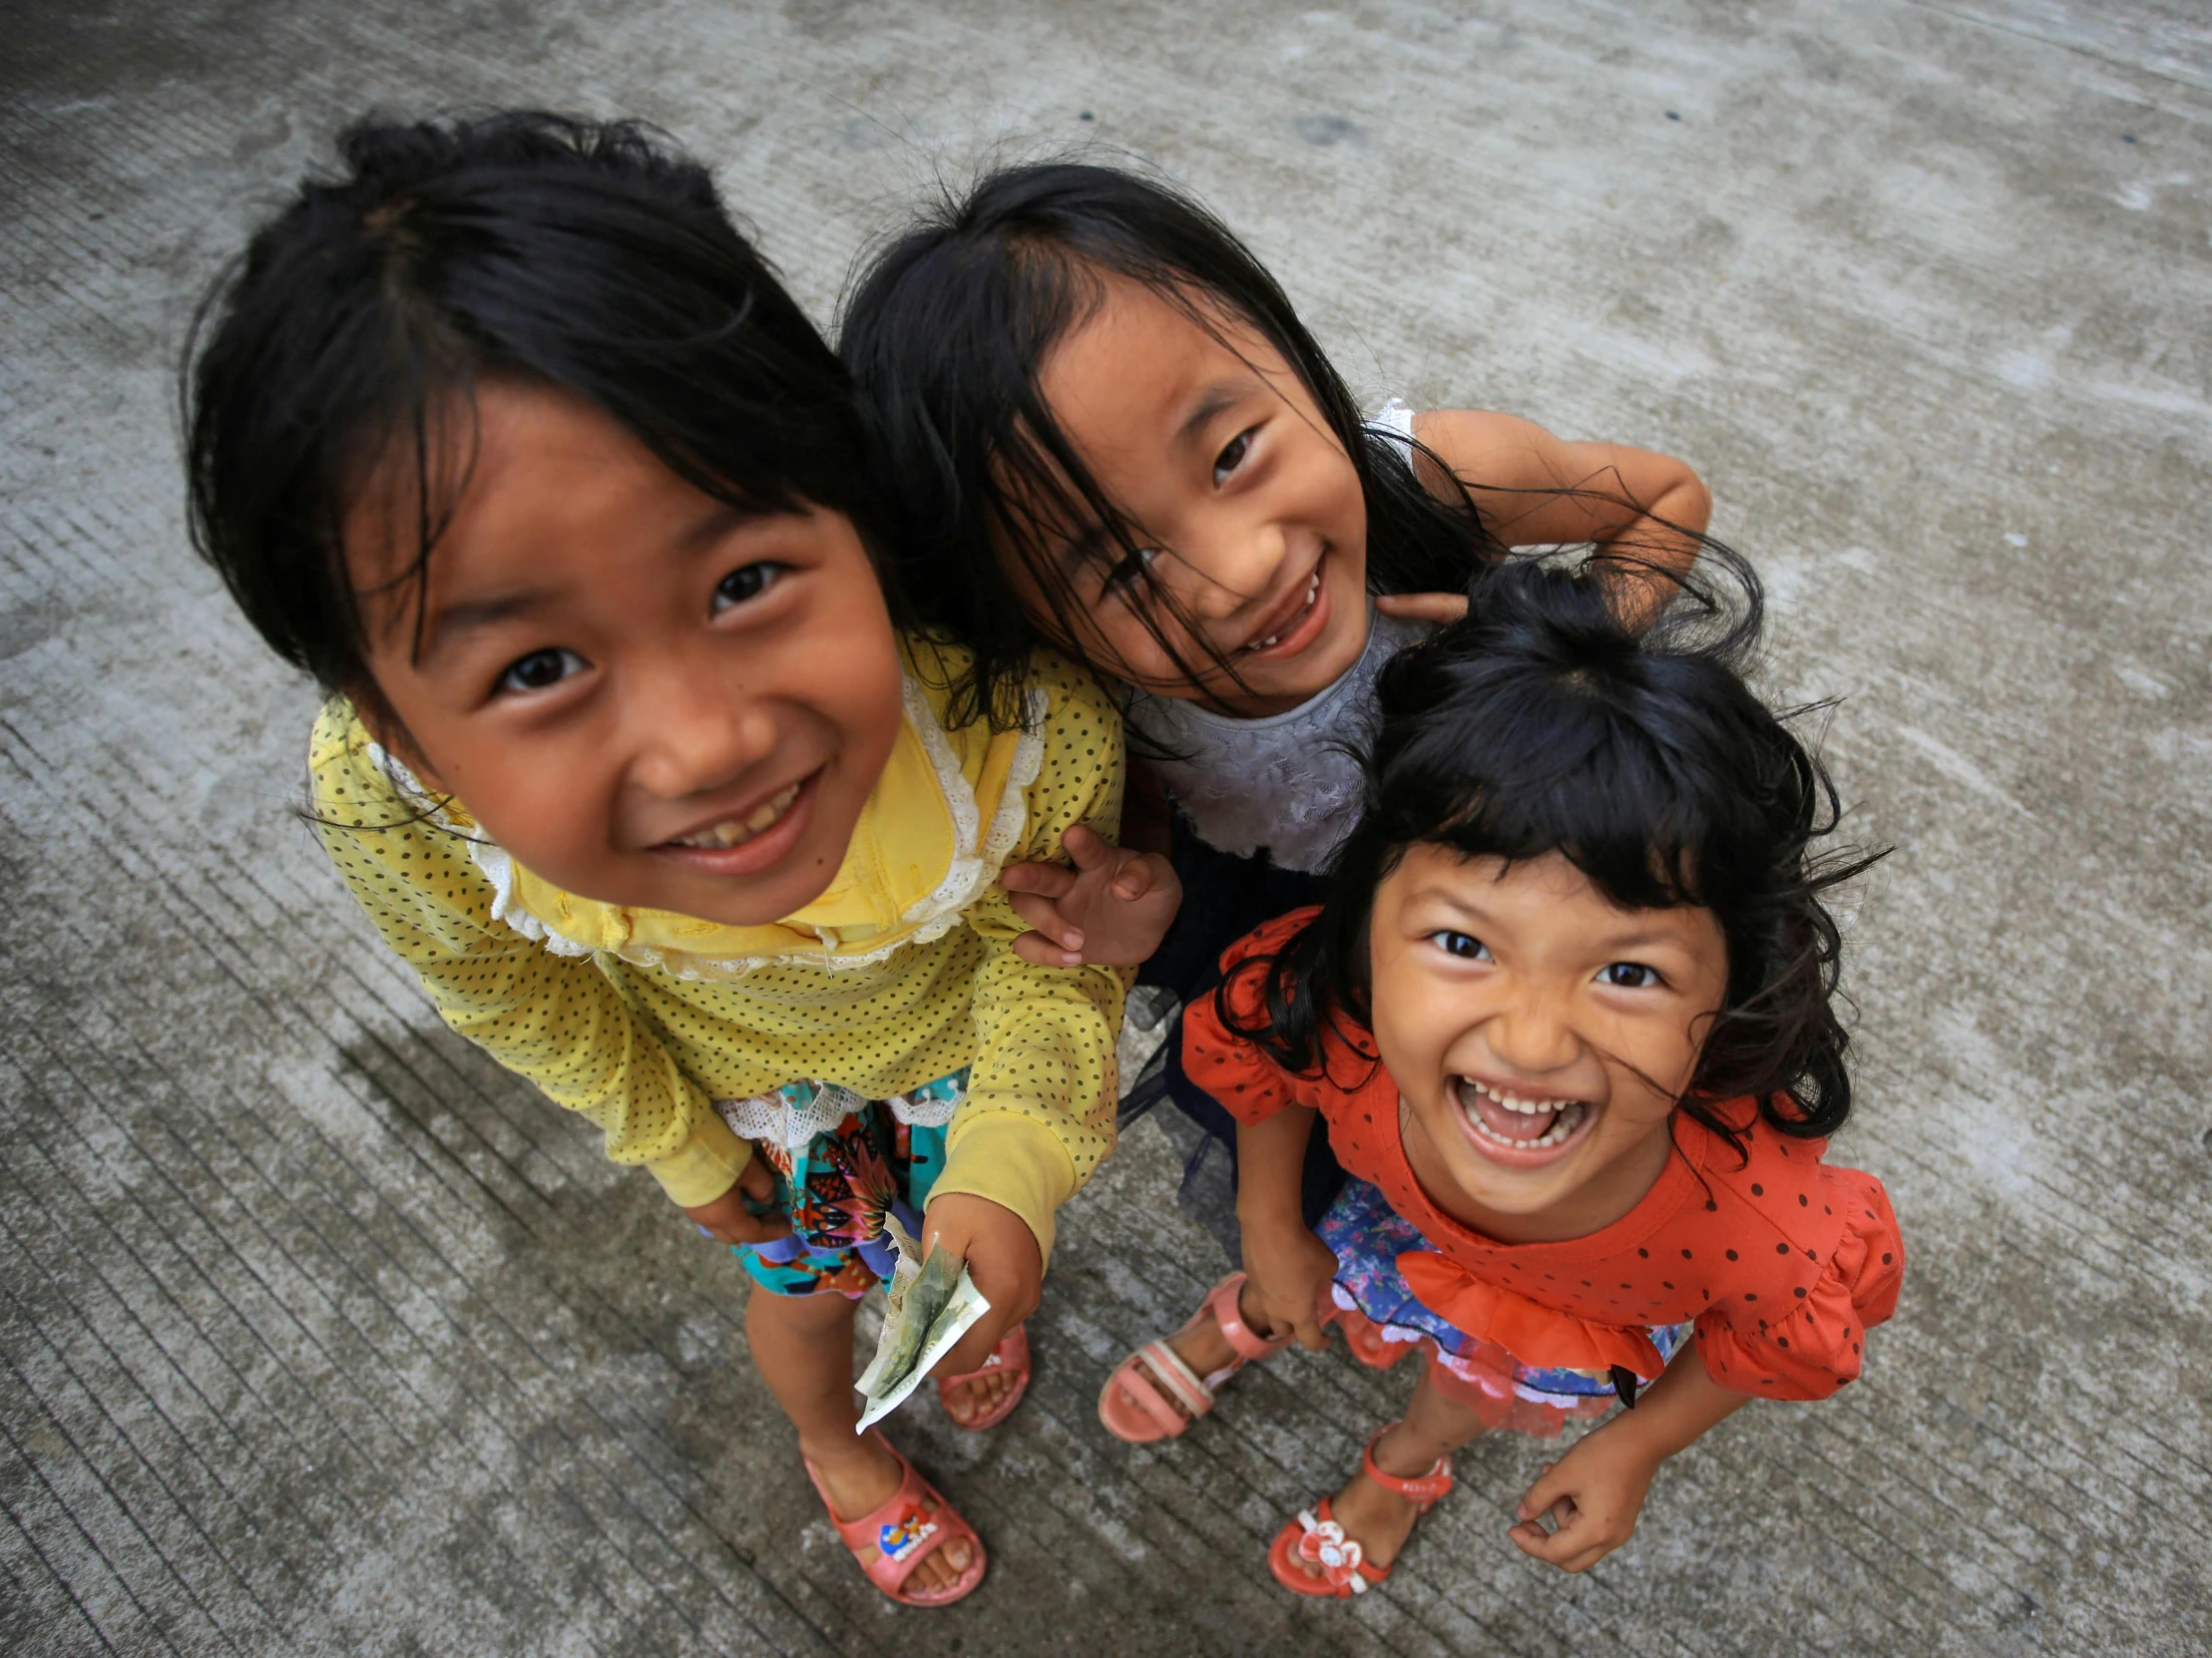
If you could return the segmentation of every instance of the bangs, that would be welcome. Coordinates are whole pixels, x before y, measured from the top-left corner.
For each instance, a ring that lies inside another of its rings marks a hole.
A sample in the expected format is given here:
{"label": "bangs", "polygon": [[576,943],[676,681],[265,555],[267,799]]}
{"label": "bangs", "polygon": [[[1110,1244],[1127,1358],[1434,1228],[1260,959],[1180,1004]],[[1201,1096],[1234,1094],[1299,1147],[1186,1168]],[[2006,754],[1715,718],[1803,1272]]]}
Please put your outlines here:
{"label": "bangs", "polygon": [[1700,872],[1712,867],[1717,827],[1701,804],[1707,793],[1681,772],[1682,755],[1665,753],[1645,729],[1564,674],[1548,680],[1521,679],[1466,709],[1479,734],[1458,728],[1425,728],[1393,758],[1379,780],[1378,825],[1393,844],[1433,843],[1472,859],[1497,858],[1511,865],[1557,853],[1574,865],[1609,903],[1626,910],[1710,904]]}

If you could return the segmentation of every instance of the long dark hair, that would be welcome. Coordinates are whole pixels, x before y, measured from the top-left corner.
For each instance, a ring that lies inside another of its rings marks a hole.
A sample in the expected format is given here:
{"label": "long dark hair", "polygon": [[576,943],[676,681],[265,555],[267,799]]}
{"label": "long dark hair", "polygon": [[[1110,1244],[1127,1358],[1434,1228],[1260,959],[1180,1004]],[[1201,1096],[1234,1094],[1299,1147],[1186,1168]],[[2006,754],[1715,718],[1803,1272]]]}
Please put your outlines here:
{"label": "long dark hair", "polygon": [[194,541],[271,648],[331,690],[373,700],[359,600],[341,554],[344,518],[381,467],[398,475],[395,523],[414,524],[416,617],[429,557],[466,481],[476,382],[509,377],[574,392],[635,434],[665,465],[704,493],[748,512],[827,507],[853,520],[884,573],[884,516],[863,462],[864,437],[841,363],[730,218],[707,172],[648,127],[513,111],[474,120],[355,125],[338,140],[339,174],[307,181],[211,290],[194,320],[183,387]]}
{"label": "long dark hair", "polygon": [[[1205,660],[1191,661],[1185,639],[1205,639],[1162,587],[1145,582],[1141,552],[1156,545],[1097,483],[1058,424],[1038,385],[1053,346],[1098,310],[1106,274],[1141,283],[1218,336],[1225,318],[1248,326],[1273,346],[1294,370],[1358,472],[1367,510],[1369,586],[1380,592],[1460,591],[1472,567],[1502,555],[1465,485],[1429,456],[1454,493],[1443,499],[1422,485],[1405,442],[1366,429],[1351,394],[1270,274],[1207,209],[1163,183],[1106,167],[1052,162],[992,172],[963,197],[949,196],[877,255],[846,306],[839,343],[870,421],[885,494],[897,516],[897,552],[922,618],[974,651],[974,669],[954,688],[966,709],[1012,723],[1021,663],[1041,641],[1089,658],[1083,642],[1094,634],[1066,571],[1050,553],[1053,529],[1098,524],[1106,535],[1099,556],[1148,592],[1135,611],[1180,673],[1195,680],[1236,666],[1201,642]],[[994,546],[1008,547],[1032,574],[1051,614],[1048,627],[1030,618],[995,563]]]}
{"label": "long dark hair", "polygon": [[[1848,1035],[1835,1008],[1841,939],[1822,897],[1884,854],[1816,848],[1839,824],[1838,795],[1817,755],[1745,685],[1743,673],[1762,630],[1760,586],[1742,559],[1719,550],[1689,579],[1643,568],[1626,584],[1601,579],[1612,559],[1601,554],[1571,568],[1518,560],[1477,577],[1467,618],[1388,663],[1379,679],[1380,726],[1367,760],[1366,814],[1332,860],[1330,896],[1319,915],[1278,953],[1247,960],[1215,994],[1222,1020],[1289,1070],[1312,1073],[1325,1064],[1331,1032],[1368,1055],[1367,936],[1375,890],[1417,843],[1510,862],[1561,853],[1611,902],[1630,910],[1695,905],[1713,913],[1727,945],[1726,1000],[1710,1026],[1679,1108],[1718,1133],[1736,1135],[1716,1106],[1749,1095],[1784,1134],[1830,1135],[1849,1115]],[[1619,611],[1646,581],[1681,583],[1667,614],[1639,638]],[[1258,1018],[1239,1021],[1229,990],[1249,974],[1261,979]]]}

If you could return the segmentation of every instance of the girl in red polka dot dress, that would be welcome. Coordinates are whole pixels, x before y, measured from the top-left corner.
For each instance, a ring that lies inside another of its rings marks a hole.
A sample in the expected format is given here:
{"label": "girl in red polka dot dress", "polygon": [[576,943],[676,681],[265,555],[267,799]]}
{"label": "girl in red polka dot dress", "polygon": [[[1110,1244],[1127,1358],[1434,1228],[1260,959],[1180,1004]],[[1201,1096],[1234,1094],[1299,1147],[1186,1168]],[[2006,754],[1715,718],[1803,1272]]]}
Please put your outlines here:
{"label": "girl in red polka dot dress", "polygon": [[[1566,1420],[1627,1406],[1581,1438],[1525,1492],[1510,1535],[1529,1555],[1579,1572],[1626,1540],[1657,1466],[1753,1398],[1820,1400],[1859,1375],[1866,1332],[1895,1309],[1904,1247],[1880,1181],[1822,1158],[1851,1101],[1835,996],[1839,941],[1821,895],[1872,860],[1812,851],[1835,822],[1834,793],[1818,761],[1738,676],[1758,629],[1757,586],[1738,562],[1716,554],[1706,568],[1736,577],[1743,601],[1724,610],[1705,588],[1690,590],[1639,639],[1591,573],[1517,563],[1478,579],[1470,617],[1385,668],[1365,820],[1339,853],[1328,904],[1279,918],[1229,949],[1220,990],[1188,1019],[1183,1061],[1238,1117],[1243,1252],[1264,1339],[1292,1334],[1315,1348],[1334,1319],[1369,1364],[1425,1357],[1405,1418],[1376,1432],[1351,1482],[1283,1526],[1270,1551],[1275,1576],[1300,1594],[1349,1597],[1386,1578],[1421,1512],[1452,1488],[1451,1453],[1490,1428],[1557,1435]],[[1299,1170],[1318,1116],[1352,1180],[1314,1231],[1300,1218]],[[1157,1396],[1162,1429],[1182,1413]]]}

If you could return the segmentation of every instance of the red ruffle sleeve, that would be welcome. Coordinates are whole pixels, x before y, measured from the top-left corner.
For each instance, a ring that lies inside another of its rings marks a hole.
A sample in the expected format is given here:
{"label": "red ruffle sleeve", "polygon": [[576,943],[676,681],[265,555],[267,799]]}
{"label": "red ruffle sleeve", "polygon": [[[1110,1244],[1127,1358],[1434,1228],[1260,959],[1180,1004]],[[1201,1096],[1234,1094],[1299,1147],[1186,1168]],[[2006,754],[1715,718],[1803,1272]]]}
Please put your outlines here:
{"label": "red ruffle sleeve", "polygon": [[[1224,1025],[1213,994],[1201,995],[1184,1013],[1182,1060],[1186,1074],[1240,1121],[1259,1122],[1297,1101],[1293,1079],[1246,1038],[1233,1035]],[[1220,960],[1231,1008],[1238,1023],[1257,1023],[1264,1005],[1263,976],[1257,969],[1237,974],[1237,964],[1279,952],[1319,911],[1310,906],[1274,919],[1232,944]]]}
{"label": "red ruffle sleeve", "polygon": [[1821,1182],[1836,1210],[1846,1218],[1846,1227],[1820,1275],[1787,1317],[1762,1327],[1741,1304],[1723,1303],[1696,1320],[1698,1352],[1712,1380],[1741,1393],[1786,1400],[1823,1400],[1860,1375],[1866,1330],[1893,1315],[1903,1277],[1905,1256],[1901,1233],[1885,1189],[1875,1177],[1857,1169],[1822,1167]]}

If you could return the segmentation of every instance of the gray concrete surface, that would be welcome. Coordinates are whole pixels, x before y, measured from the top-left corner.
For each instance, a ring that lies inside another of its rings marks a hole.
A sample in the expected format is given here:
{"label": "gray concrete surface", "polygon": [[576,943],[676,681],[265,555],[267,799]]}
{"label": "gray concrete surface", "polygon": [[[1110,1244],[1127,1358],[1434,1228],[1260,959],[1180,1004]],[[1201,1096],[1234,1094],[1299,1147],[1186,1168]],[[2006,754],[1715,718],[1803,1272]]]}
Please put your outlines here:
{"label": "gray concrete surface", "polygon": [[[1365,3],[1334,11],[1223,3],[488,0],[17,0],[0,13],[0,1647],[19,1653],[1484,1652],[2174,1654],[2212,1650],[2212,1152],[2206,984],[2212,790],[2206,484],[2212,429],[2212,24],[2190,0]],[[1523,1562],[1502,1535],[1538,1448],[1486,1443],[1390,1587],[1353,1608],[1295,1606],[1266,1577],[1261,1548],[1280,1518],[1337,1479],[1401,1391],[1335,1355],[1279,1362],[1179,1446],[1131,1453],[1096,1426],[1093,1393],[1113,1357],[1178,1317],[1216,1268],[1169,1200],[1173,1148],[1149,1121],[1072,1209],[1038,1333],[1039,1386],[1014,1423],[978,1442],[921,1408],[900,1432],[991,1538],[994,1578],[956,1614],[888,1611],[836,1548],[742,1354],[738,1278],[568,1120],[451,1039],[371,940],[292,817],[311,694],[260,656],[183,541],[170,370],[195,292],[344,116],[520,100],[656,118],[713,161],[806,300],[828,316],[855,251],[937,171],[1085,142],[1149,157],[1204,193],[1263,250],[1364,390],[1499,407],[1691,456],[1783,602],[1771,672],[1778,694],[1841,694],[1828,745],[1865,837],[1899,845],[1853,920],[1865,1109],[1837,1150],[1890,1182],[1916,1253],[1902,1310],[1845,1400],[1747,1412],[1664,1472],[1632,1545],[1579,1580]]]}

